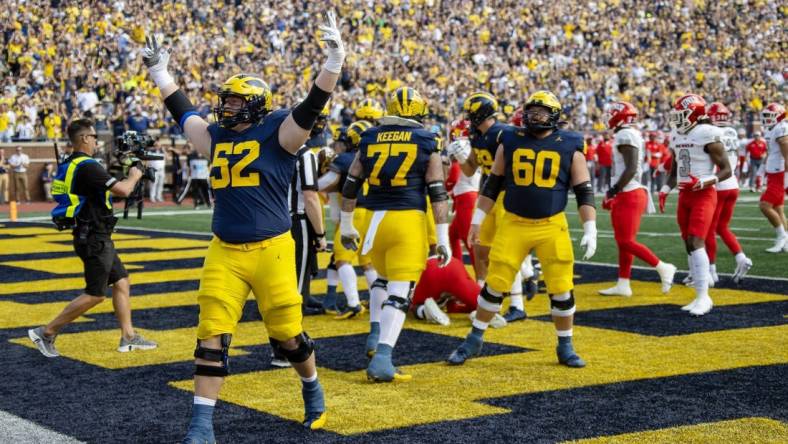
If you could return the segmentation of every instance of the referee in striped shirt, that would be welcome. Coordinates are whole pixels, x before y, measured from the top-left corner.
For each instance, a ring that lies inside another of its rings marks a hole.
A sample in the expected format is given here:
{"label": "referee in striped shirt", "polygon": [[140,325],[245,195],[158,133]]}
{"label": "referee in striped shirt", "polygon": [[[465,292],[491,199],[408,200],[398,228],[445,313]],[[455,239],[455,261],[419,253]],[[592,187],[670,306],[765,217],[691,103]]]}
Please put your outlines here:
{"label": "referee in striped shirt", "polygon": [[298,289],[303,298],[303,315],[323,314],[322,303],[314,299],[310,293],[310,285],[312,276],[317,274],[317,251],[326,251],[326,242],[322,207],[318,194],[318,166],[317,157],[311,149],[304,145],[297,153],[296,173],[293,178],[289,191],[289,208],[292,219],[291,233],[295,241],[296,249],[296,264],[298,284]]}

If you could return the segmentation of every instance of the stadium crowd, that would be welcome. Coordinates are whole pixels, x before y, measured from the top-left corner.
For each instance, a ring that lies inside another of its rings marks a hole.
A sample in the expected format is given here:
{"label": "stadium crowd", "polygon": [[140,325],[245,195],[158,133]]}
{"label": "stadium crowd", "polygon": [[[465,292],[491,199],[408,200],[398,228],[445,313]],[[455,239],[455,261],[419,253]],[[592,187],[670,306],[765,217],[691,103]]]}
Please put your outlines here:
{"label": "stadium crowd", "polygon": [[[545,89],[556,90],[572,129],[602,131],[602,106],[611,99],[628,100],[643,112],[646,129],[667,129],[666,113],[675,97],[691,89],[728,105],[737,120],[747,126],[763,105],[784,95],[786,72],[783,55],[786,7],[775,1],[708,2],[704,0],[670,1],[613,0],[585,3],[534,1],[526,7],[519,2],[495,1],[394,0],[386,2],[332,1],[343,21],[349,56],[332,106],[332,120],[347,125],[357,102],[368,96],[382,101],[386,93],[406,83],[428,98],[435,123],[447,123],[460,114],[463,99],[474,90],[488,90],[503,100],[505,112],[512,112],[530,91]],[[173,53],[175,73],[204,117],[210,115],[219,84],[236,72],[249,72],[264,78],[274,90],[276,104],[287,105],[304,96],[319,69],[320,49],[311,44],[317,31],[312,19],[327,8],[324,2],[219,1],[193,0],[152,3],[144,0],[121,0],[108,2],[46,1],[8,0],[0,12],[2,47],[0,70],[0,143],[12,139],[59,138],[70,119],[86,115],[96,118],[99,131],[154,128],[177,132],[177,127],[156,100],[155,86],[148,78],[140,57],[147,28],[161,30]]]}

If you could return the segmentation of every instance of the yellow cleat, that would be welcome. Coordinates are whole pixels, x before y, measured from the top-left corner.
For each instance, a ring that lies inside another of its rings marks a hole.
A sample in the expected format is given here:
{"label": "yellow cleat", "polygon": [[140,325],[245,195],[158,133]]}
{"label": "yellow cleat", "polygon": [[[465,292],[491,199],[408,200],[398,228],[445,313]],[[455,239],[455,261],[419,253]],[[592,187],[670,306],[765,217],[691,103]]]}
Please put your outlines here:
{"label": "yellow cleat", "polygon": [[306,419],[303,424],[307,428],[311,430],[319,430],[324,428],[327,421],[327,412],[321,412],[319,416],[313,419]]}
{"label": "yellow cleat", "polygon": [[338,313],[333,319],[340,320],[349,319],[362,314],[366,312],[364,306],[359,304],[358,306],[353,307],[349,307],[343,311]]}

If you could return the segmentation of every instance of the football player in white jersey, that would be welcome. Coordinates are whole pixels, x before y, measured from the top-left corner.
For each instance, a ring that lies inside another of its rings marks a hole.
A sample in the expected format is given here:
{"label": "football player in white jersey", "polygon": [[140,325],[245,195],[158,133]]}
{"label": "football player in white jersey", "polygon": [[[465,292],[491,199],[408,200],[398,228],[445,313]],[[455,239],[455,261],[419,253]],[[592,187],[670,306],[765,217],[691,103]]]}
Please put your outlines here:
{"label": "football player in white jersey", "polygon": [[[677,219],[687,252],[690,272],[692,276],[696,297],[692,302],[681,308],[694,316],[702,316],[711,310],[713,303],[708,293],[709,281],[709,260],[705,247],[705,240],[711,227],[717,200],[715,185],[731,176],[731,170],[722,141],[722,131],[709,123],[706,113],[706,102],[702,97],[694,94],[679,97],[669,115],[669,122],[672,129],[670,144],[673,154],[673,165],[668,182],[660,192],[660,207],[662,211],[668,193],[678,182],[679,192]],[[715,165],[718,169],[715,174]]]}
{"label": "football player in white jersey", "polygon": [[612,187],[607,191],[603,204],[603,208],[611,211],[611,221],[614,231],[614,235],[619,251],[619,265],[618,280],[615,286],[598,292],[603,295],[631,296],[630,277],[634,257],[637,257],[656,269],[660,276],[663,293],[667,293],[671,287],[676,269],[674,265],[663,262],[646,246],[637,242],[636,237],[639,230],[642,215],[646,209],[649,196],[647,189],[641,182],[645,152],[644,142],[640,131],[632,126],[638,115],[637,109],[630,103],[622,101],[608,103],[604,118],[608,128],[614,131]]}
{"label": "football player in white jersey", "polygon": [[[732,174],[729,178],[716,184],[717,196],[717,204],[711,228],[706,239],[706,248],[710,263],[711,286],[719,280],[716,268],[716,255],[717,249],[716,236],[719,235],[734,256],[736,263],[733,279],[736,284],[745,276],[752,266],[752,262],[745,254],[734,233],[730,230],[729,225],[739,193],[739,185],[736,176]],[[725,148],[728,159],[732,169],[737,164],[738,158],[739,139],[737,131],[731,127],[731,112],[721,102],[714,102],[709,106],[707,114],[712,123],[722,130],[722,142]]]}
{"label": "football player in white jersey", "polygon": [[763,124],[766,130],[765,136],[767,143],[767,155],[765,169],[767,180],[767,187],[760,199],[760,209],[775,229],[776,233],[775,245],[765,251],[772,253],[788,252],[788,234],[786,234],[786,218],[784,212],[784,202],[788,181],[784,176],[788,170],[788,123],[785,119],[786,111],[782,105],[775,103],[769,103],[761,113]]}

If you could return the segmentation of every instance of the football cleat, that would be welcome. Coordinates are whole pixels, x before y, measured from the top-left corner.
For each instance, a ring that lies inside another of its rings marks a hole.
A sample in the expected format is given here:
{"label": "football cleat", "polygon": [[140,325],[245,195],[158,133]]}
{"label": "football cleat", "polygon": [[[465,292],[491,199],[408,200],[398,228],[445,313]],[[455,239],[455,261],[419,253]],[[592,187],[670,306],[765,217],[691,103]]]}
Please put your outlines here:
{"label": "football cleat", "polygon": [[523,292],[526,296],[526,300],[529,301],[534,298],[538,291],[538,275],[524,281]]}
{"label": "football cleat", "polygon": [[773,253],[781,253],[788,243],[788,236],[784,236],[777,239],[776,238],[775,244],[771,247],[765,250],[766,252]]}
{"label": "football cleat", "polygon": [[305,383],[302,389],[302,394],[304,401],[305,414],[303,424],[307,428],[314,430],[320,429],[324,427],[326,422],[326,411],[323,390],[318,380],[311,383]]}
{"label": "football cleat", "polygon": [[688,287],[693,287],[693,282],[692,275],[690,274],[688,274],[682,281],[683,284]]}
{"label": "football cleat", "polygon": [[617,283],[617,284],[612,287],[604,289],[598,291],[599,294],[605,296],[618,296],[631,297],[632,293],[631,288],[627,285],[628,286],[621,285]]}
{"label": "football cleat", "polygon": [[670,290],[672,286],[675,274],[677,269],[674,265],[670,264],[663,264],[665,265],[658,266],[657,270],[659,274],[661,283],[661,289],[663,294],[667,294]]}
{"label": "football cleat", "polygon": [[187,435],[182,442],[182,444],[216,444],[216,441],[212,427],[208,429],[200,428],[192,428],[190,427],[187,433]]}
{"label": "football cleat", "polygon": [[349,319],[362,314],[366,312],[366,309],[360,304],[354,307],[348,307],[337,314],[333,319],[340,320]]}
{"label": "football cleat", "polygon": [[444,326],[450,326],[450,319],[448,315],[440,308],[434,299],[429,298],[425,300],[424,307],[424,315],[427,320]]}
{"label": "football cleat", "polygon": [[586,363],[576,354],[570,341],[567,343],[559,343],[556,349],[558,360],[560,364],[573,368],[580,368],[585,367]]}
{"label": "football cleat", "polygon": [[397,368],[393,366],[390,355],[382,353],[375,353],[370,362],[366,371],[368,380],[375,382],[406,382],[412,380],[412,375],[405,374]]}
{"label": "football cleat", "polygon": [[311,307],[306,305],[302,305],[302,312],[303,316],[312,316],[324,314],[326,311],[322,308],[322,304],[320,307]]}
{"label": "football cleat", "polygon": [[681,310],[685,311],[689,311],[693,309],[698,300],[697,296],[695,299],[688,304],[684,306],[681,307]]}
{"label": "football cleat", "polygon": [[689,311],[690,315],[695,316],[702,316],[710,312],[713,306],[713,302],[711,298],[707,295],[697,298],[693,307]]}
{"label": "football cleat", "polygon": [[503,316],[504,320],[508,323],[524,320],[528,317],[525,311],[510,306],[507,312]]}
{"label": "football cleat", "polygon": [[335,292],[328,292],[324,297],[322,302],[322,306],[326,313],[331,314],[335,314],[338,312],[337,307],[337,300]]}
{"label": "football cleat", "polygon": [[469,334],[463,342],[449,357],[447,361],[449,365],[462,365],[467,359],[480,354],[483,346],[483,340],[479,337]]}
{"label": "football cleat", "polygon": [[[489,323],[490,327],[497,329],[502,328],[507,326],[507,322],[505,318],[499,314],[497,312]],[[469,318],[471,322],[475,321],[476,317],[476,309],[469,314]]]}

